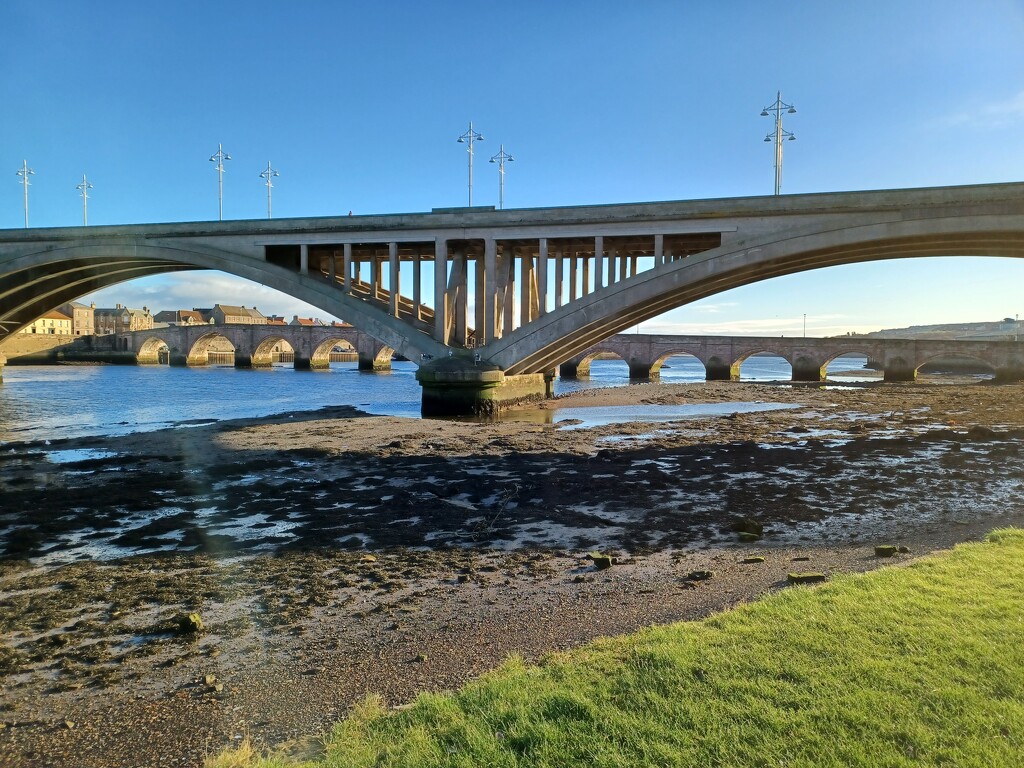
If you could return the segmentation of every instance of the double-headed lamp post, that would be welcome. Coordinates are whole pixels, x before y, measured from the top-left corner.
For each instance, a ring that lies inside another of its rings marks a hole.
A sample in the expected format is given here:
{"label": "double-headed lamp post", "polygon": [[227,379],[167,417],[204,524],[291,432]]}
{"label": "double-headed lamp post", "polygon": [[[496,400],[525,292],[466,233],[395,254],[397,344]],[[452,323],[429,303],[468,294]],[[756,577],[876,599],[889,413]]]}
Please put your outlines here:
{"label": "double-headed lamp post", "polygon": [[470,121],[468,130],[457,139],[458,143],[468,143],[468,205],[472,208],[473,169],[474,142],[479,141],[483,141],[485,137],[473,130],[473,123]]}
{"label": "double-headed lamp post", "polygon": [[266,169],[260,173],[260,178],[265,179],[265,184],[267,188],[267,212],[268,219],[272,218],[272,190],[273,188],[272,177],[279,177],[279,172],[273,169],[269,161]]}
{"label": "double-headed lamp post", "polygon": [[23,167],[17,171],[16,175],[20,177],[24,190],[24,225],[27,229],[29,225],[29,207],[28,202],[29,198],[28,189],[31,184],[29,176],[34,175],[34,170],[27,166],[27,161],[23,160]]}
{"label": "double-headed lamp post", "polygon": [[83,200],[83,223],[86,227],[88,224],[88,216],[87,205],[89,197],[88,192],[89,190],[93,189],[93,185],[87,181],[87,177],[84,173],[82,182],[74,187],[81,192],[80,193]]}
{"label": "double-headed lamp post", "polygon": [[218,150],[214,155],[210,157],[210,162],[217,162],[216,169],[218,176],[218,189],[219,211],[219,219],[223,221],[223,180],[224,166],[223,164],[225,160],[231,160],[231,156],[223,151],[222,144],[218,144]]}
{"label": "double-headed lamp post", "polygon": [[763,109],[760,116],[769,116],[773,111],[775,118],[775,129],[767,134],[764,141],[769,142],[774,140],[776,153],[775,162],[775,183],[774,194],[779,196],[781,188],[781,179],[783,159],[782,141],[787,140],[795,140],[795,135],[783,129],[782,122],[783,111],[790,114],[796,113],[795,107],[782,101],[780,90],[775,102]]}
{"label": "double-headed lamp post", "polygon": [[502,143],[499,148],[499,153],[492,157],[489,162],[493,163],[498,162],[499,178],[499,209],[503,209],[503,197],[505,173],[505,163],[514,161],[514,157],[504,151]]}

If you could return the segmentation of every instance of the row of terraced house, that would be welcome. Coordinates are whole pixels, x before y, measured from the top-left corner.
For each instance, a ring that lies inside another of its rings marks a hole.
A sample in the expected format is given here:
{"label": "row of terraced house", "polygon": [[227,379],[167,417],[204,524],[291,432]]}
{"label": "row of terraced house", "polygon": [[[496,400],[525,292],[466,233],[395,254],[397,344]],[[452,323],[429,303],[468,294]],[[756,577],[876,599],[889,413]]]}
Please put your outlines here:
{"label": "row of terraced house", "polygon": [[153,315],[148,308],[134,309],[117,304],[114,308],[99,308],[93,303],[89,305],[78,302],[69,302],[37,319],[19,332],[28,334],[84,336],[113,334],[179,325],[222,325],[237,324],[311,326],[344,325],[336,322],[325,323],[317,318],[305,318],[295,315],[290,322],[280,316],[263,314],[255,307],[216,304],[211,308],[198,308],[161,311]]}

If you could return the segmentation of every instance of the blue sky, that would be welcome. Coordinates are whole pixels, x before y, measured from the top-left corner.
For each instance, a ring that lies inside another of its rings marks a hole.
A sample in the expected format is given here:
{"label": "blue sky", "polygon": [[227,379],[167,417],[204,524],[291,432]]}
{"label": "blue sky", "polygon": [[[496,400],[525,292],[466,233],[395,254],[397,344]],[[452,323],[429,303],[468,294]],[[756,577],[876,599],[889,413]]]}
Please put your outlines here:
{"label": "blue sky", "polygon": [[[90,224],[216,219],[218,178],[209,159],[220,141],[231,155],[224,181],[224,218],[259,218],[266,214],[266,191],[258,175],[269,160],[280,173],[274,193],[274,217],[417,211],[466,203],[466,148],[455,141],[471,119],[487,140],[476,149],[474,204],[497,204],[497,171],[486,161],[502,142],[515,157],[506,176],[506,208],[771,194],[774,149],[762,141],[772,122],[759,114],[779,90],[799,111],[785,122],[798,139],[786,144],[783,193],[1024,181],[1024,4],[1021,0],[809,2],[551,2],[259,2],[174,2],[7,0],[0,6],[0,100],[0,229],[23,225],[22,191],[15,173],[24,158],[35,171],[29,195],[32,226],[80,225],[82,208],[75,186],[86,172],[91,183]],[[795,333],[806,313],[809,335],[948,321],[995,319],[1024,312],[1024,263],[1003,259],[932,259],[845,267],[782,278],[711,297],[645,324],[640,330],[721,333]],[[153,309],[244,303],[284,315],[325,314],[267,289],[215,274],[191,273],[115,286],[94,297],[101,304],[149,305]]]}

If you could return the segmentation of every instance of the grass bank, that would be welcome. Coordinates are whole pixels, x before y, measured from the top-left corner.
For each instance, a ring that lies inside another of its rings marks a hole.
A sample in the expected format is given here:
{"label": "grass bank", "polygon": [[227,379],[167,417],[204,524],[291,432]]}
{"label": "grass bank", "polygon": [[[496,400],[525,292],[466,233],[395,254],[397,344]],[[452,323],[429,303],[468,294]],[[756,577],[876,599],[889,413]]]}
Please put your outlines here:
{"label": "grass bank", "polygon": [[328,735],[325,756],[315,763],[294,763],[281,758],[254,758],[243,749],[209,760],[210,768],[234,766],[560,766],[970,766],[1024,766],[1024,530],[995,531],[984,543],[970,544],[905,566],[838,578],[819,588],[790,588],[758,602],[702,621],[655,627],[633,635],[606,639],[530,666],[516,659],[453,694],[421,695],[410,709],[389,713],[379,700],[368,699]]}

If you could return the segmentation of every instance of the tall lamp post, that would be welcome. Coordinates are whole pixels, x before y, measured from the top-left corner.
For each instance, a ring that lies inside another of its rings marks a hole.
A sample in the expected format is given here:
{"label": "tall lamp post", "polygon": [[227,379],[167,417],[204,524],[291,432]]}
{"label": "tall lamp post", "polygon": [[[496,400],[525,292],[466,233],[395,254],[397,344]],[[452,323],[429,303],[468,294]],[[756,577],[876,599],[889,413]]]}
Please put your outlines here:
{"label": "tall lamp post", "polygon": [[485,137],[473,130],[473,123],[470,121],[468,130],[457,139],[458,143],[468,143],[468,205],[472,208],[473,169],[474,142],[479,141],[483,141]]}
{"label": "tall lamp post", "polygon": [[266,169],[260,173],[260,178],[265,179],[265,184],[267,187],[267,212],[268,219],[272,218],[272,190],[273,188],[272,177],[279,177],[279,172],[273,169],[269,161]]}
{"label": "tall lamp post", "polygon": [[27,161],[23,160],[23,164],[22,168],[18,170],[16,175],[20,177],[24,190],[24,225],[27,229],[29,225],[29,220],[28,189],[31,184],[28,176],[34,175],[34,171],[27,166]]}
{"label": "tall lamp post", "polygon": [[498,162],[499,178],[499,209],[503,209],[503,195],[505,175],[505,163],[514,161],[514,157],[504,151],[502,143],[499,148],[499,153],[492,157],[489,162],[493,163]]}
{"label": "tall lamp post", "polygon": [[770,142],[774,140],[776,153],[775,162],[775,182],[774,195],[780,195],[783,158],[782,141],[787,140],[795,140],[795,135],[783,129],[782,119],[783,111],[789,114],[797,113],[795,107],[782,101],[780,90],[775,102],[763,109],[760,116],[769,116],[774,111],[775,125],[774,131],[770,131],[765,138],[764,142]]}
{"label": "tall lamp post", "polygon": [[225,160],[231,160],[231,156],[224,152],[221,144],[218,144],[218,150],[214,155],[210,157],[210,162],[217,162],[216,169],[218,176],[218,189],[219,211],[219,219],[223,221],[223,180],[224,166],[223,164]]}
{"label": "tall lamp post", "polygon": [[88,191],[93,189],[93,185],[87,181],[87,177],[84,173],[82,182],[74,187],[80,191],[83,202],[83,223],[86,227],[88,223],[87,203],[89,198]]}

